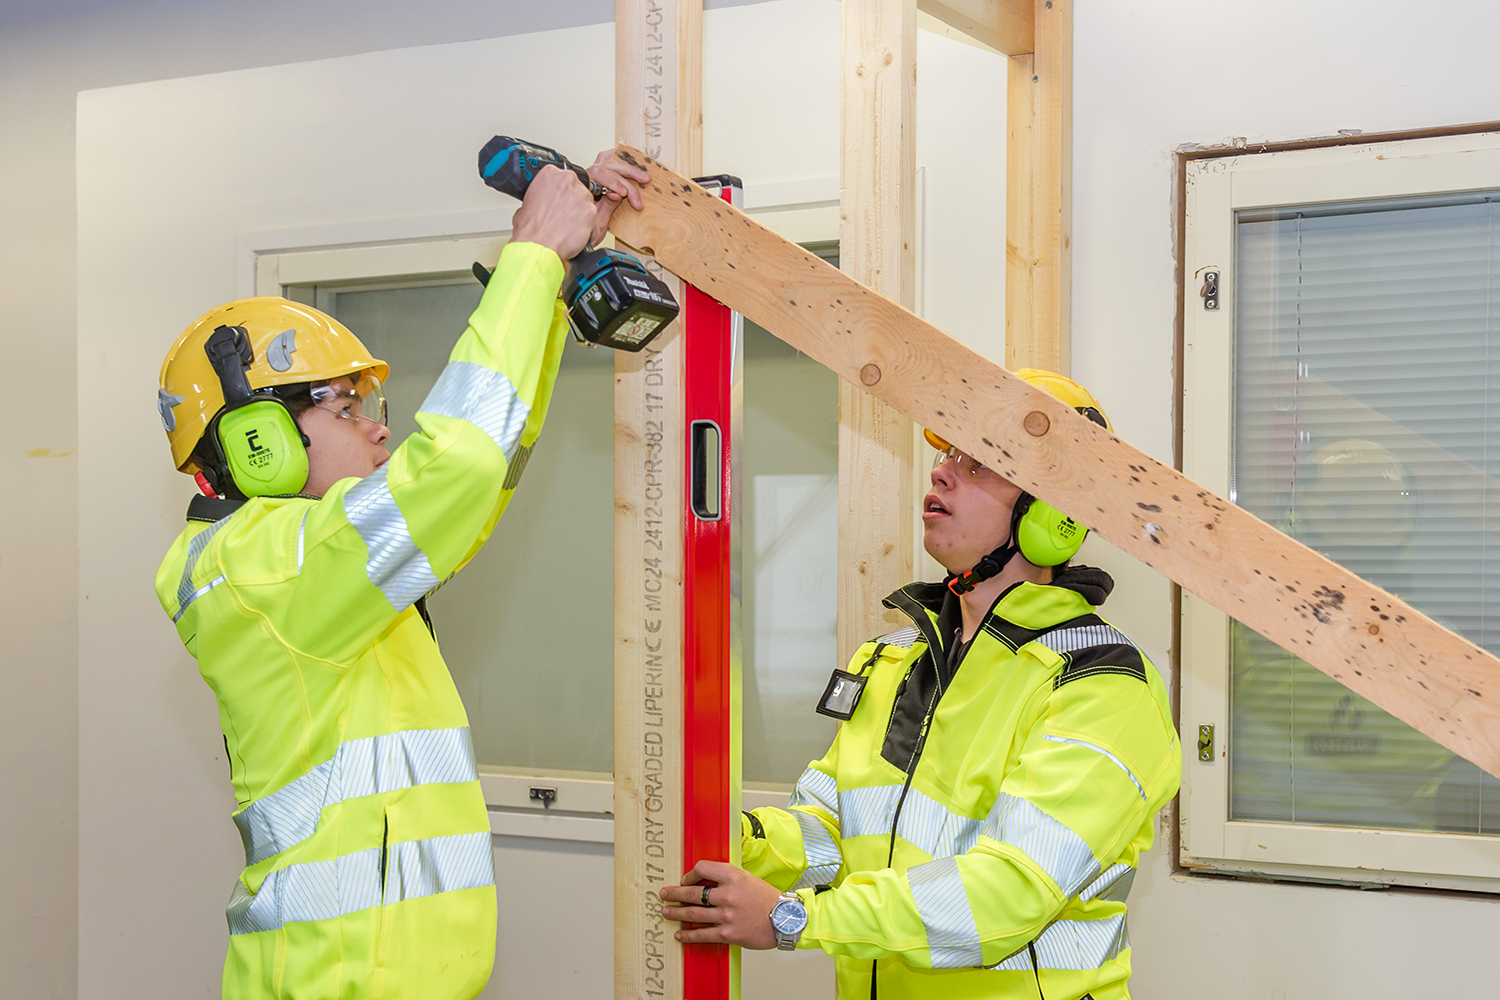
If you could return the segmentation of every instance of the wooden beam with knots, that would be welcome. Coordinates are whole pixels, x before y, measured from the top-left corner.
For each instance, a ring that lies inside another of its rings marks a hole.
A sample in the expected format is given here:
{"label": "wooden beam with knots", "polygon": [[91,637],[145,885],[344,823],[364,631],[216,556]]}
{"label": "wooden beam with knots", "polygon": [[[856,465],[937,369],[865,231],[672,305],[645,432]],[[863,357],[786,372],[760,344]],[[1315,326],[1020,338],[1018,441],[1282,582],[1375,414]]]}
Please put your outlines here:
{"label": "wooden beam with knots", "polygon": [[1500,659],[1074,412],[1070,408],[639,152],[622,146],[619,155],[647,166],[652,174],[642,213],[622,207],[610,225],[618,240],[654,254],[660,263],[862,389],[934,431],[1140,560],[1491,774],[1500,776]]}

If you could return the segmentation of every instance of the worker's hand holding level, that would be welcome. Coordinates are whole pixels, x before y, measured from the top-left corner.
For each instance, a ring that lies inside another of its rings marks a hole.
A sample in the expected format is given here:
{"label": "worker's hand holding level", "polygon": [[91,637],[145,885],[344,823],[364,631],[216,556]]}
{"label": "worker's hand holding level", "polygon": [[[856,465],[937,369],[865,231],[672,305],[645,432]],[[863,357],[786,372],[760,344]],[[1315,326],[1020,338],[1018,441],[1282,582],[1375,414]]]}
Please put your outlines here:
{"label": "worker's hand holding level", "polygon": [[[776,938],[770,916],[781,895],[781,890],[744,870],[724,862],[700,861],[684,876],[682,886],[664,886],[659,893],[664,902],[686,904],[678,906],[663,905],[662,916],[667,919],[709,925],[702,927],[681,929],[674,936],[682,943],[725,943],[753,949],[770,949],[776,947]],[[713,883],[706,894],[708,905],[704,905],[704,883]]]}

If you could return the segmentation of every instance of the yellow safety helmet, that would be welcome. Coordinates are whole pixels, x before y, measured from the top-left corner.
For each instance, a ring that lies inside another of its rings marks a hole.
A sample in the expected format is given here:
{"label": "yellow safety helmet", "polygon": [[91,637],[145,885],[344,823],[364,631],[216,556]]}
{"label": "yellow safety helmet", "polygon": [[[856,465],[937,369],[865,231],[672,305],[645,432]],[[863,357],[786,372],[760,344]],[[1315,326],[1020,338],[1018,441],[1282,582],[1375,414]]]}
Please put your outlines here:
{"label": "yellow safety helmet", "polygon": [[[1009,538],[968,570],[949,577],[946,585],[957,595],[965,594],[984,580],[996,575],[1018,553],[1036,566],[1058,566],[1072,558],[1083,544],[1088,529],[1053,507],[1023,491],[1013,505]],[[1046,370],[1022,369],[1014,373],[1030,384],[1054,396],[1108,431],[1113,429],[1098,402],[1084,387],[1066,377]],[[924,429],[924,438],[938,453],[939,464],[958,449],[929,429]]]}
{"label": "yellow safety helmet", "polygon": [[174,465],[189,475],[199,470],[190,455],[225,402],[220,379],[204,350],[208,339],[219,326],[242,326],[248,333],[254,357],[245,375],[252,390],[352,376],[368,370],[384,382],[390,366],[373,356],[352,332],[332,317],[312,307],[275,296],[240,299],[210,310],[188,327],[168,352],[161,369],[158,408],[169,441]]}
{"label": "yellow safety helmet", "polygon": [[[1112,427],[1101,406],[1088,390],[1070,378],[1045,370],[1027,368],[1018,370],[1014,374],[1030,384],[1052,395],[1070,406],[1094,422],[1112,431]],[[946,452],[953,446],[929,429],[924,429],[924,438],[934,448],[941,452]]]}

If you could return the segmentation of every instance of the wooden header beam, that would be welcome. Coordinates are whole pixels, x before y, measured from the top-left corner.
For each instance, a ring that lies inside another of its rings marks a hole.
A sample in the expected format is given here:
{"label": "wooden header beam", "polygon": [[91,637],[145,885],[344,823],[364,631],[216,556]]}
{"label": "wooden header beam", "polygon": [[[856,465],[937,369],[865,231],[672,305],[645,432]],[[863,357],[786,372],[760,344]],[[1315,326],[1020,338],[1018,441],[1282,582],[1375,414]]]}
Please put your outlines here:
{"label": "wooden header beam", "polygon": [[[684,359],[680,323],[675,323],[641,353],[614,352],[615,369],[615,855],[615,1000],[675,1000],[683,995],[682,948],[672,937],[677,925],[660,918],[658,889],[681,879],[683,842],[684,498]],[[702,0],[616,0],[616,132],[619,140],[648,149],[654,157],[692,176],[701,174],[702,110],[701,85]],[[662,275],[682,303],[686,289],[672,275]]]}
{"label": "wooden header beam", "polygon": [[1035,43],[1034,26],[1034,0],[919,0],[917,8],[1004,55],[1012,56],[1034,52]]}
{"label": "wooden header beam", "polygon": [[[661,263],[855,384],[942,435],[1016,483],[1080,521],[1114,544],[1491,774],[1500,776],[1500,659],[1137,449],[900,307],[656,163],[645,162],[652,175],[643,213],[624,208],[615,213],[611,228],[623,243],[653,250]],[[623,148],[620,155],[643,163],[640,152]]]}

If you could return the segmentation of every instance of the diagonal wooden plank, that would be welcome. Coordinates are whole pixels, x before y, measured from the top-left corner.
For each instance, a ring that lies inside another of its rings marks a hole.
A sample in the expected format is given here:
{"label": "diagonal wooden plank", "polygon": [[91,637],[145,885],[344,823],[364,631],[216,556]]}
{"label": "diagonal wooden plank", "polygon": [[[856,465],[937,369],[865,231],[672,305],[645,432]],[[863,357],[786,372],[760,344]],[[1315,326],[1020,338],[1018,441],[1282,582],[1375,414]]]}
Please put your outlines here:
{"label": "diagonal wooden plank", "polygon": [[759,323],[796,348],[935,431],[1134,556],[1488,772],[1500,776],[1500,660],[1489,653],[1096,425],[935,328],[632,149],[621,147],[619,155],[647,165],[653,176],[644,212],[618,211],[611,229],[626,244],[652,250],[663,265]]}
{"label": "diagonal wooden plank", "polygon": [[1005,55],[1030,54],[1034,49],[1033,0],[919,0],[918,9]]}

